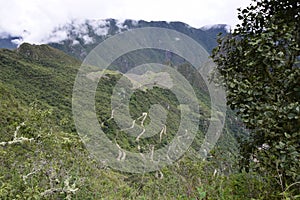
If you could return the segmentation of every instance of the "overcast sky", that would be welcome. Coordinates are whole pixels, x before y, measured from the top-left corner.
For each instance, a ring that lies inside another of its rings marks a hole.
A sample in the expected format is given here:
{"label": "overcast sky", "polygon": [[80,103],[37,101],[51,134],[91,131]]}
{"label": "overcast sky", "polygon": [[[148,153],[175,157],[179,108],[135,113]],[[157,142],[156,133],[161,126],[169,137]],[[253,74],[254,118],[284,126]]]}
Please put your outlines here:
{"label": "overcast sky", "polygon": [[31,38],[32,42],[37,42],[50,33],[54,28],[67,22],[73,19],[107,19],[105,18],[144,20],[148,21],[152,20],[177,21],[181,21],[197,28],[207,25],[216,24],[227,24],[233,26],[237,23],[237,8],[249,5],[251,0],[83,0],[0,0],[0,34],[3,38],[4,33],[8,33],[12,35],[22,35],[26,41],[26,37]]}

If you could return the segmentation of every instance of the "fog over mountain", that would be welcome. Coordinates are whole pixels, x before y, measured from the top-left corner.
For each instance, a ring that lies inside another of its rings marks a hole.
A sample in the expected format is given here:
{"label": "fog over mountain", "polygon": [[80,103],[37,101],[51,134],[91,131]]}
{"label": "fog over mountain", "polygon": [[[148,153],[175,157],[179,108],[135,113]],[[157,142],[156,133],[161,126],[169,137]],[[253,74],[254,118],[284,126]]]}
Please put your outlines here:
{"label": "fog over mountain", "polygon": [[[106,19],[99,20],[91,19],[82,20],[74,20],[61,26],[57,26],[52,32],[44,36],[42,40],[37,44],[48,44],[82,60],[88,53],[91,50],[102,41],[111,36],[131,29],[147,27],[155,27],[166,28],[178,31],[189,36],[201,44],[209,53],[216,44],[216,35],[219,33],[227,33],[231,26],[223,24],[209,25],[199,28],[194,28],[185,23],[181,22],[153,21],[149,21],[139,20],[139,21],[127,19],[128,20]],[[13,49],[24,42],[24,38],[17,35],[15,36],[7,35],[0,40],[0,48],[6,48]]]}
{"label": "fog over mountain", "polygon": [[132,0],[127,1],[119,0],[112,0],[108,1],[102,0],[94,0],[76,1],[66,0],[62,1],[58,0],[45,0],[41,1],[33,0],[24,1],[16,0],[3,1],[0,8],[0,38],[10,35],[17,36],[22,36],[25,42],[39,44],[55,27],[63,25],[70,22],[74,19],[106,19],[110,18],[119,19],[123,21],[127,19],[143,20],[150,21],[181,21],[186,23],[195,28],[200,28],[208,24],[228,24],[233,27],[239,22],[237,15],[237,8],[243,8],[249,4],[251,0],[209,0],[191,0],[187,1],[175,0],[166,0],[162,1],[158,0],[142,0],[144,1]]}

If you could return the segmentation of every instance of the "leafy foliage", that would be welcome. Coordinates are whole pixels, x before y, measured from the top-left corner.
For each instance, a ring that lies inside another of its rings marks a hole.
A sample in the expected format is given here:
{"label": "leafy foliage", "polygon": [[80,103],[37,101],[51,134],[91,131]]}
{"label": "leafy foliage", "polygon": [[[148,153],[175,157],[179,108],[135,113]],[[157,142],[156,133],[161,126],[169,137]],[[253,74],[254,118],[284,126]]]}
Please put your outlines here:
{"label": "leafy foliage", "polygon": [[[205,129],[208,123],[209,111],[209,97],[197,77],[193,77],[190,68],[186,65],[178,66],[178,70],[191,81],[199,98],[199,104],[201,108],[200,131],[191,147],[182,158],[172,165],[165,167],[159,171],[143,174],[129,174],[114,171],[103,163],[99,163],[87,151],[74,129],[71,118],[71,102],[72,86],[80,62],[55,49],[45,46],[36,46],[25,44],[18,51],[0,50],[0,113],[0,132],[1,136],[0,147],[0,199],[242,199],[272,199],[278,195],[272,184],[273,178],[262,178],[258,174],[238,173],[236,159],[238,152],[236,146],[235,137],[243,132],[242,128],[235,125],[235,117],[230,110],[225,129],[215,148],[211,153],[208,160],[201,160],[195,156],[197,148],[201,143]],[[131,114],[133,118],[148,110],[150,105],[154,103],[169,104],[171,110],[168,114],[167,123],[171,130],[175,131],[179,116],[176,99],[170,91],[154,87],[153,89],[145,91],[137,91],[130,100]],[[107,137],[116,138],[117,128],[111,119],[110,97],[114,85],[121,75],[117,73],[109,73],[106,78],[101,79],[98,86],[96,96],[96,106],[99,122],[105,124]],[[133,151],[137,147],[120,134],[117,138],[122,147]],[[167,143],[173,136],[168,135],[163,138],[162,143]],[[146,148],[148,143],[156,142],[158,138],[148,141],[143,144]],[[285,194],[288,198],[290,190],[286,190]]]}
{"label": "leafy foliage", "polygon": [[[287,1],[275,1],[263,0],[261,1],[254,1],[248,8],[241,10],[240,8],[239,18],[242,22],[233,32],[231,35],[219,39],[219,45],[215,48],[212,56],[218,67],[218,71],[227,89],[228,104],[238,113],[246,126],[251,132],[247,140],[242,143],[241,147],[243,159],[242,163],[244,167],[254,169],[271,176],[276,177],[282,191],[289,185],[300,180],[300,105],[299,101],[300,97],[300,67],[299,63],[300,47],[300,2],[295,0]],[[298,186],[296,193],[300,191]]]}

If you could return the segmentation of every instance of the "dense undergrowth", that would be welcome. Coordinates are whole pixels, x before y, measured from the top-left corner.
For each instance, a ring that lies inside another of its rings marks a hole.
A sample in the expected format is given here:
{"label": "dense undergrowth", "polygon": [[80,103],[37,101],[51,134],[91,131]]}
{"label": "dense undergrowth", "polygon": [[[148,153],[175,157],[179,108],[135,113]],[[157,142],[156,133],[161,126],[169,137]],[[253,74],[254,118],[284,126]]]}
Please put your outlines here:
{"label": "dense undergrowth", "polygon": [[[203,117],[200,121],[199,132],[194,142],[183,157],[172,165],[165,167],[158,171],[142,174],[132,174],[115,171],[103,163],[98,162],[89,153],[77,134],[72,120],[71,107],[72,86],[80,62],[58,51],[47,46],[38,46],[22,45],[18,51],[0,50],[0,102],[0,132],[1,136],[0,147],[0,199],[227,199],[275,199],[290,198],[294,187],[290,187],[287,191],[280,191],[277,184],[272,178],[251,172],[241,171],[238,164],[239,152],[239,146],[235,139],[245,131],[235,118],[234,113],[229,110],[225,128],[217,144],[206,160],[199,159],[195,150],[201,144],[208,122],[209,114],[209,101],[204,91],[198,91],[199,103]],[[149,143],[156,143],[162,146],[172,139],[172,132],[176,131],[179,117],[176,100],[170,91],[154,88],[148,91],[139,91],[132,97],[130,105],[132,118],[137,118],[154,103],[168,103],[170,111],[167,121],[167,125],[170,129],[170,133],[159,142],[158,138],[151,139],[143,143],[145,149]],[[110,119],[111,113],[109,94],[120,75],[112,74],[100,82],[96,96],[96,107],[99,123],[106,127],[105,132],[109,138],[117,140],[125,148],[132,151],[137,151],[135,142],[124,136]]]}

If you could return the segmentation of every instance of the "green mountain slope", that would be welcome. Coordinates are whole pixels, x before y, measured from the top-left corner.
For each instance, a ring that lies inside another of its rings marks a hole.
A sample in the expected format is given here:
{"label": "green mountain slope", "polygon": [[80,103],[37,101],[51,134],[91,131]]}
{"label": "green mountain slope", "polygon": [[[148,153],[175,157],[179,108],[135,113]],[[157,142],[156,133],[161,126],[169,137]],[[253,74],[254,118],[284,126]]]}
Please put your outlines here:
{"label": "green mountain slope", "polygon": [[23,44],[15,51],[4,49],[0,49],[0,68],[1,72],[0,77],[1,83],[7,87],[13,96],[21,102],[27,104],[27,105],[33,102],[37,102],[45,108],[54,109],[57,116],[57,121],[62,120],[65,113],[71,111],[71,97],[73,84],[77,70],[80,65],[79,61],[54,48],[44,45],[38,46],[26,44]]}
{"label": "green mountain slope", "polygon": [[[186,65],[177,66],[179,71],[190,80],[199,98],[199,104],[201,108],[200,129],[192,146],[177,162],[158,171],[144,174],[130,174],[115,171],[105,164],[97,161],[86,149],[76,132],[72,117],[71,106],[73,86],[76,74],[81,63],[77,60],[52,47],[24,44],[14,51],[4,49],[0,50],[0,132],[1,136],[0,145],[0,199],[165,199],[185,199],[198,198],[202,195],[216,199],[239,195],[239,191],[228,188],[235,184],[235,176],[230,180],[227,175],[234,173],[235,156],[237,152],[234,136],[239,134],[241,130],[236,124],[232,112],[227,120],[226,126],[217,146],[211,153],[208,162],[194,156],[196,150],[202,142],[210,114],[209,109],[209,99],[200,79],[192,76],[191,68]],[[123,134],[111,118],[110,97],[114,84],[122,77],[120,73],[108,72],[107,76],[99,82],[96,95],[96,109],[99,122],[103,127],[108,138],[119,143],[122,148],[136,152],[147,151],[150,144],[160,147],[166,145],[172,138],[180,120],[180,115],[176,99],[170,91],[154,87],[150,90],[135,92],[130,101],[131,115],[134,120],[148,111],[151,104],[158,103],[170,110],[167,120],[167,127],[171,134],[164,135],[161,142],[158,135],[150,139],[142,140],[139,149],[135,140]],[[248,178],[256,181],[253,187],[248,188],[243,186],[249,197],[257,197],[256,187],[263,187],[262,183],[253,178]],[[149,119],[145,119],[145,124],[149,124]]]}

